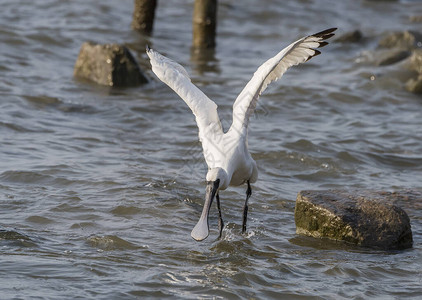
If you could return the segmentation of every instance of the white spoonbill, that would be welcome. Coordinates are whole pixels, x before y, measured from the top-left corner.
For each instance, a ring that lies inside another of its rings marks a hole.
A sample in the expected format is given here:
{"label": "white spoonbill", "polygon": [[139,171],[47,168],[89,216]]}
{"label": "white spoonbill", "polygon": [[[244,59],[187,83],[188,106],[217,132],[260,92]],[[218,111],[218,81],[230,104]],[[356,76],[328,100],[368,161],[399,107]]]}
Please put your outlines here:
{"label": "white spoonbill", "polygon": [[246,230],[248,206],[248,200],[251,195],[251,188],[250,183],[254,183],[257,179],[258,175],[257,165],[249,153],[247,140],[249,119],[255,108],[259,97],[269,83],[278,79],[291,67],[307,61],[320,53],[316,48],[322,47],[328,44],[325,40],[333,36],[336,28],[331,28],[302,38],[291,44],[260,66],[235,101],[233,105],[233,122],[228,131],[224,134],[217,110],[217,105],[192,83],[187,71],[179,64],[151,49],[147,46],[146,52],[150,59],[152,70],[160,80],[164,82],[184,100],[195,116],[197,125],[199,129],[199,139],[202,144],[204,156],[208,167],[206,178],[207,183],[205,200],[202,213],[198,222],[191,232],[192,238],[198,241],[204,240],[209,234],[208,216],[213,199],[216,198],[219,215],[219,227],[220,237],[224,226],[220,206],[219,191],[224,190],[229,186],[237,186],[247,183],[246,200],[244,204],[242,232]]}

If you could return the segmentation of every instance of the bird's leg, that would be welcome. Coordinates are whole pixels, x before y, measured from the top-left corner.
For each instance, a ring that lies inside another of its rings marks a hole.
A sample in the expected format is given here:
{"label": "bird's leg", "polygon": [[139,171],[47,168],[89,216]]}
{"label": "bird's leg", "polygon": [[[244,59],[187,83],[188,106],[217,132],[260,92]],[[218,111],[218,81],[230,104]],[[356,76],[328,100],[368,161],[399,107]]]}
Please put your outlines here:
{"label": "bird's leg", "polygon": [[219,237],[220,239],[222,235],[222,231],[224,226],[224,222],[223,222],[221,210],[220,205],[220,200],[218,192],[216,195],[216,199],[217,205],[219,216],[219,223],[218,221],[219,229]]}
{"label": "bird's leg", "polygon": [[248,179],[247,184],[248,186],[246,192],[246,200],[244,205],[243,214],[243,220],[242,229],[242,233],[246,232],[247,215],[248,213],[248,201],[252,193],[252,191],[249,180]]}

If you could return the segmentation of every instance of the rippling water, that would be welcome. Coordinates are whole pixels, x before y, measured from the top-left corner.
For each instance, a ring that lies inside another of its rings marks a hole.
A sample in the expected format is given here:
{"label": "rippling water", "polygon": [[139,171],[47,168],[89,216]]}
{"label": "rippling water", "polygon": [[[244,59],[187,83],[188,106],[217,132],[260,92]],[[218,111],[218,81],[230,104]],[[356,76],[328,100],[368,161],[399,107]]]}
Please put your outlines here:
{"label": "rippling water", "polygon": [[[237,1],[220,1],[217,47],[205,60],[190,51],[192,1],[160,1],[153,36],[143,37],[130,29],[132,1],[21,1],[3,0],[0,16],[0,298],[88,298],[105,299],[158,297],[199,298],[346,298],[422,298],[421,250],[422,214],[419,203],[401,203],[410,216],[415,246],[407,251],[389,252],[356,248],[341,244],[296,236],[293,212],[297,192],[304,189],[351,188],[386,190],[421,189],[422,159],[422,98],[404,90],[403,72],[396,66],[382,68],[362,59],[377,47],[377,40],[388,31],[412,29],[420,31],[420,23],[410,23],[409,16],[422,14],[421,1]],[[194,82],[218,103],[224,127],[229,127],[232,102],[258,66],[287,44],[302,36],[334,26],[339,27],[339,34],[359,28],[367,38],[360,44],[333,43],[322,50],[323,54],[304,65],[291,70],[267,90],[251,123],[249,147],[259,167],[259,180],[253,187],[248,234],[241,236],[241,216],[245,187],[231,188],[221,194],[224,218],[227,224],[221,240],[217,240],[217,215],[214,207],[211,216],[211,236],[200,244],[191,239],[190,232],[199,217],[204,195],[204,176],[206,172],[193,115],[176,95],[153,76],[143,50],[146,43],[186,66]],[[126,43],[153,80],[150,84],[138,88],[110,89],[77,81],[71,76],[80,45],[87,40]]]}

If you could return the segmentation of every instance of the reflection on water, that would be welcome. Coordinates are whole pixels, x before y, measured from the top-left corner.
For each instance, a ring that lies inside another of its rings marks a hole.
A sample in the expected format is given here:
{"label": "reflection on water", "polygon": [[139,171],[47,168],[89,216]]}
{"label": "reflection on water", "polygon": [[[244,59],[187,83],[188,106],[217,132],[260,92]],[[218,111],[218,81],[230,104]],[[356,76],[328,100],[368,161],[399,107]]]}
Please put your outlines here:
{"label": "reflection on water", "polygon": [[[409,20],[422,14],[422,6],[416,1],[263,1],[246,5],[231,1],[219,5],[217,49],[198,52],[191,50],[191,21],[192,1],[160,1],[152,37],[144,37],[130,29],[133,2],[29,1],[22,3],[5,0],[0,11],[0,287],[2,298],[146,298],[290,298],[421,298],[421,254],[422,218],[420,203],[403,198],[399,204],[410,216],[415,247],[404,251],[379,251],[295,235],[294,212],[296,192],[306,189],[344,188],[387,190],[422,188],[421,97],[404,90],[404,83],[414,75],[399,64],[378,66],[374,63],[380,37],[391,31],[420,30],[420,24]],[[330,43],[320,55],[302,66],[289,70],[279,82],[271,85],[259,101],[257,112],[251,120],[249,146],[259,168],[259,181],[253,186],[247,234],[241,235],[241,219],[245,187],[231,188],[220,194],[225,226],[222,240],[217,240],[217,212],[213,206],[210,217],[211,236],[201,244],[190,239],[190,232],[201,212],[205,188],[204,177],[206,171],[194,117],[185,104],[168,88],[154,78],[144,52],[146,44],[181,63],[191,75],[192,81],[217,103],[224,127],[230,126],[233,101],[260,64],[299,37],[334,26],[339,27],[339,34],[359,29],[365,38],[354,43]],[[130,47],[152,80],[150,84],[138,88],[114,89],[87,84],[72,78],[74,64],[81,44],[88,40],[123,43]]]}
{"label": "reflection on water", "polygon": [[213,49],[198,49],[191,46],[190,53],[191,53],[190,62],[192,63],[193,71],[198,74],[202,76],[206,75],[207,73],[211,73],[218,74],[221,72],[219,66],[219,62],[215,55],[217,50]]}

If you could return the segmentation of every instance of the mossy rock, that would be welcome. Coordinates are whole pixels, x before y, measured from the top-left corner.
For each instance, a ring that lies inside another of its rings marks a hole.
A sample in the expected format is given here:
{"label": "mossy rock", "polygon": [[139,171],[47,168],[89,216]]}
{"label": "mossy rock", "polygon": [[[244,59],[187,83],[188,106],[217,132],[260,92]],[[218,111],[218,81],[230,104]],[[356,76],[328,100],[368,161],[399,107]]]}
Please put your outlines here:
{"label": "mossy rock", "polygon": [[296,201],[295,213],[296,233],[319,238],[327,238],[339,241],[343,241],[361,246],[385,249],[403,249],[412,247],[413,241],[409,217],[404,210],[394,204],[394,199],[404,195],[395,193],[366,191],[362,192],[349,192],[337,190],[327,190],[323,191],[299,191]]}

